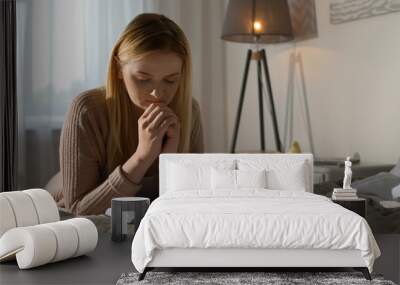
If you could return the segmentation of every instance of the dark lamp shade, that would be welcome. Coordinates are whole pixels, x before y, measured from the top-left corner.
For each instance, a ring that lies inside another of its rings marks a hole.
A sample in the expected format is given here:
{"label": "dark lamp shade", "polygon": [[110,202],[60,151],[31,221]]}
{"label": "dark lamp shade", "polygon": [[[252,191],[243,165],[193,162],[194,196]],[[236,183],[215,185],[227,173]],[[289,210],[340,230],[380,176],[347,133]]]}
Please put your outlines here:
{"label": "dark lamp shade", "polygon": [[228,6],[224,22],[222,34],[221,38],[228,41],[247,43],[255,43],[257,39],[259,43],[278,43],[293,40],[293,35],[289,8],[286,0],[230,0]]}

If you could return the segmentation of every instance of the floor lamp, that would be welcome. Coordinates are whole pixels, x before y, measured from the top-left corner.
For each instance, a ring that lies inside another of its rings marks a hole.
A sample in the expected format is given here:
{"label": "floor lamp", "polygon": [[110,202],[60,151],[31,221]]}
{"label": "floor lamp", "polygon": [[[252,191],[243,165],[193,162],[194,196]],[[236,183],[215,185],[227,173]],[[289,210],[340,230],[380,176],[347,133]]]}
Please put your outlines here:
{"label": "floor lamp", "polygon": [[301,96],[299,93],[299,103],[303,103],[305,113],[306,127],[307,134],[310,146],[311,153],[315,154],[315,150],[314,145],[311,124],[310,112],[309,110],[308,99],[305,76],[302,57],[301,54],[295,51],[290,55],[289,64],[288,89],[286,106],[283,146],[284,150],[285,150],[291,146],[290,145],[293,141],[294,109],[295,89],[294,87],[296,66],[298,66],[299,73],[301,86]]}
{"label": "floor lamp", "polygon": [[235,152],[237,138],[247,81],[250,60],[255,60],[257,63],[258,85],[259,110],[261,150],[265,152],[264,122],[263,99],[262,70],[263,68],[267,85],[269,102],[271,107],[271,114],[276,147],[279,152],[283,151],[280,138],[273,97],[270,77],[265,49],[258,50],[258,44],[267,44],[285,42],[293,39],[293,35],[288,4],[286,0],[230,0],[228,6],[225,18],[221,37],[223,40],[242,43],[250,43],[256,45],[256,51],[248,49],[242,82],[231,148],[231,153]]}

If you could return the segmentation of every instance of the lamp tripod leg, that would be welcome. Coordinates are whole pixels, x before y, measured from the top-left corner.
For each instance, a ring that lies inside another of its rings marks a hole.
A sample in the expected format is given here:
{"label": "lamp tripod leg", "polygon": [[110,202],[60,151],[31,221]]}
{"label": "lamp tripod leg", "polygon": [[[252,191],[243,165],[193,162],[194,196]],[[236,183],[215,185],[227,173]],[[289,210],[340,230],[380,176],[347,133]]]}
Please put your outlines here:
{"label": "lamp tripod leg", "polygon": [[302,60],[301,53],[296,56],[299,64],[300,72],[302,87],[302,93],[304,102],[304,106],[306,114],[306,118],[308,133],[308,137],[310,145],[311,151],[311,153],[315,155],[315,151],[313,139],[311,123],[309,107],[308,103],[306,83],[305,79],[303,62]]}
{"label": "lamp tripod leg", "polygon": [[247,82],[249,66],[251,58],[252,53],[252,49],[248,49],[247,53],[245,66],[244,73],[242,81],[240,97],[237,112],[234,130],[232,141],[231,149],[231,153],[234,153],[235,151],[237,138],[239,125],[240,124],[240,120],[243,104],[246,86]]}
{"label": "lamp tripod leg", "polygon": [[257,60],[257,73],[258,83],[259,103],[259,110],[260,130],[260,138],[261,148],[262,152],[265,152],[265,143],[264,124],[264,114],[263,109],[264,111],[263,100],[262,80],[261,76],[262,76],[261,64],[260,60]]}
{"label": "lamp tripod leg", "polygon": [[267,63],[265,49],[262,49],[261,52],[262,53],[261,58],[264,68],[268,90],[269,99],[271,107],[273,128],[274,132],[275,139],[275,143],[278,151],[281,152],[283,151],[282,148],[281,140],[280,139],[279,132],[276,115],[275,107],[272,92],[271,82]]}
{"label": "lamp tripod leg", "polygon": [[284,128],[283,149],[285,151],[289,148],[292,143],[293,139],[293,104],[294,84],[295,54],[293,53],[290,55],[288,71],[289,69],[288,80],[288,84],[286,101],[285,122]]}

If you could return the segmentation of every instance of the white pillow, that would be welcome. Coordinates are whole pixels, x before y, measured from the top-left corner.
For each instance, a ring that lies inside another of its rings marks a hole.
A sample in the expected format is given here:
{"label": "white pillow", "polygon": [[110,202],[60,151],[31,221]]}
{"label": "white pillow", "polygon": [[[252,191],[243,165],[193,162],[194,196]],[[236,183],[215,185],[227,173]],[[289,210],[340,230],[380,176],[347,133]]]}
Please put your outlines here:
{"label": "white pillow", "polygon": [[308,178],[310,176],[309,171],[310,171],[305,161],[295,160],[286,160],[278,159],[262,160],[260,159],[250,160],[238,159],[238,170],[248,170],[252,171],[265,169],[267,176],[267,187],[265,188],[276,190],[305,191],[310,188],[310,182]]}
{"label": "white pillow", "polygon": [[197,163],[192,163],[188,161],[176,162],[168,162],[167,167],[168,167],[167,171],[168,175],[167,180],[167,191],[177,191],[194,190],[192,189],[201,190],[211,190],[211,168],[222,169],[235,169],[235,161],[231,160],[232,161],[197,161]]}
{"label": "white pillow", "polygon": [[400,157],[397,163],[394,167],[395,168],[391,169],[390,173],[399,177],[400,177]]}
{"label": "white pillow", "polygon": [[394,200],[399,199],[400,201],[400,184],[392,188],[391,192],[392,194],[393,199],[396,199]]}
{"label": "white pillow", "polygon": [[211,188],[214,190],[222,189],[226,189],[237,190],[241,188],[267,188],[266,173],[265,169],[259,170],[253,170],[249,171],[245,170],[227,170],[211,168]]}
{"label": "white pillow", "polygon": [[237,178],[237,187],[240,188],[267,188],[267,172],[264,168],[260,170],[236,170]]}
{"label": "white pillow", "polygon": [[236,189],[236,170],[232,170],[226,169],[228,170],[221,169],[211,168],[211,189],[215,190],[218,189]]}
{"label": "white pillow", "polygon": [[276,169],[268,172],[268,178],[269,186],[271,189],[301,191],[306,191],[307,187],[307,177],[306,164],[303,162],[295,164],[290,168],[286,169],[282,171]]}

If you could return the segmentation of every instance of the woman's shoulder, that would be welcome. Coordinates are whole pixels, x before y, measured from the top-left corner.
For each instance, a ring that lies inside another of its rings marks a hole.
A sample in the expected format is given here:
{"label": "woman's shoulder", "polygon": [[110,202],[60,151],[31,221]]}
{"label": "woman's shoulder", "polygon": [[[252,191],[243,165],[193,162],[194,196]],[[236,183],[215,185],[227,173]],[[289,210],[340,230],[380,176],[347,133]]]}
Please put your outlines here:
{"label": "woman's shoulder", "polygon": [[88,111],[98,110],[101,112],[105,110],[106,106],[106,95],[105,88],[100,87],[98,88],[91,89],[83,92],[78,95],[72,100],[71,107],[71,112],[76,112],[80,114],[84,113]]}
{"label": "woman's shoulder", "polygon": [[195,118],[199,117],[200,115],[200,106],[197,100],[193,96],[192,98],[192,117]]}
{"label": "woman's shoulder", "polygon": [[103,137],[106,137],[108,133],[108,115],[106,103],[106,93],[104,88],[95,88],[83,92],[76,96],[73,100],[71,104],[64,124],[67,125],[87,130],[91,129],[101,133]]}

